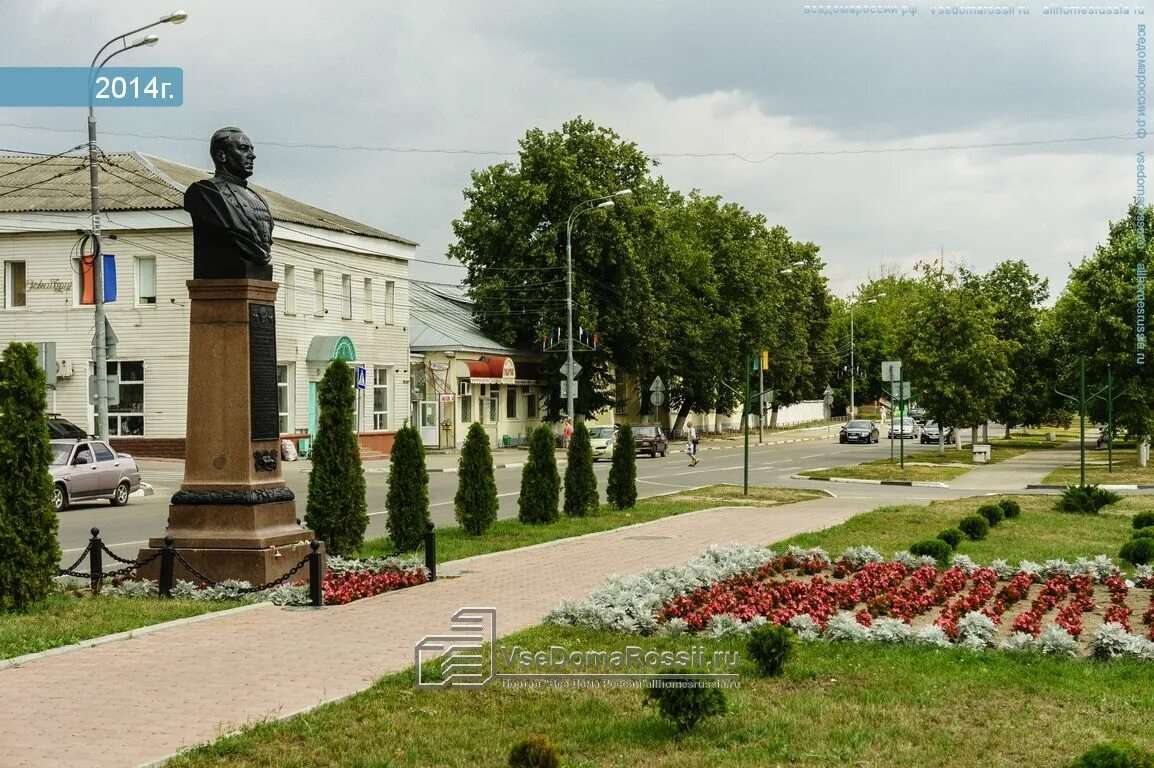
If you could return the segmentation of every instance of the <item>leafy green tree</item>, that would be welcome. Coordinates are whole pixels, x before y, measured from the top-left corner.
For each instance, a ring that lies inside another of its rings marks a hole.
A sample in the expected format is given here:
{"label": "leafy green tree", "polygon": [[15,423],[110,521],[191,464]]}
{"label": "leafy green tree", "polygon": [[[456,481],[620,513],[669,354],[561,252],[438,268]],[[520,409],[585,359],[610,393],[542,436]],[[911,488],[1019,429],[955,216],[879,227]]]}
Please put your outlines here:
{"label": "leafy green tree", "polygon": [[462,528],[472,535],[482,535],[498,517],[499,501],[495,481],[492,455],[488,435],[480,423],[474,422],[469,429],[461,451],[458,470],[458,487],[454,500],[455,517]]}
{"label": "leafy green tree", "polygon": [[53,484],[49,471],[52,455],[46,418],[46,378],[38,364],[36,346],[12,341],[0,357],[0,607],[22,609],[48,595],[61,555],[57,538],[58,520],[53,503]]}
{"label": "leafy green tree", "polygon": [[337,555],[345,555],[355,552],[362,545],[369,521],[367,513],[366,484],[355,427],[355,390],[352,370],[345,361],[334,360],[329,363],[317,389],[319,414],[311,458],[312,466],[308,480],[308,497],[305,522],[326,545],[326,552]]}
{"label": "leafy green tree", "polygon": [[564,512],[569,516],[584,516],[597,510],[599,503],[599,496],[596,477],[593,468],[592,446],[588,429],[583,421],[579,419],[575,424],[568,452],[567,463],[564,480]]}
{"label": "leafy green tree", "polygon": [[[993,415],[995,403],[1007,393],[1012,383],[1008,363],[1016,345],[996,337],[994,306],[975,281],[964,282],[952,273],[947,273],[936,265],[921,265],[922,299],[900,318],[897,330],[904,376],[918,392],[918,400],[940,424],[957,427],[970,426],[988,421]],[[944,452],[944,433],[939,438],[939,452]]]}
{"label": "leafy green tree", "polygon": [[636,446],[631,427],[627,422],[620,426],[615,442],[612,458],[612,462],[607,484],[607,501],[619,510],[634,507],[637,499],[636,474]]}
{"label": "leafy green tree", "polygon": [[518,504],[519,509],[518,518],[522,523],[536,524],[553,523],[559,518],[558,508],[560,493],[560,478],[557,467],[554,447],[555,441],[551,428],[547,424],[542,424],[534,430],[530,437],[529,456],[523,469]]}
{"label": "leafy green tree", "polygon": [[390,457],[390,469],[386,499],[387,517],[386,525],[390,538],[398,551],[408,552],[415,550],[421,543],[429,521],[428,474],[425,463],[424,449],[418,428],[408,425],[397,431]]}
{"label": "leafy green tree", "polygon": [[[1084,357],[1088,391],[1106,385],[1108,366],[1113,376],[1115,423],[1130,434],[1144,436],[1154,432],[1154,388],[1150,384],[1149,367],[1154,364],[1146,347],[1146,338],[1137,336],[1138,265],[1145,269],[1153,261],[1151,233],[1154,229],[1154,208],[1147,205],[1142,215],[1142,237],[1139,232],[1139,208],[1132,203],[1125,218],[1110,223],[1106,242],[1098,245],[1093,256],[1087,258],[1073,268],[1065,289],[1053,308],[1054,356],[1058,363],[1061,388],[1072,395],[1077,393],[1079,359]],[[1106,422],[1106,403],[1099,398],[1090,402],[1089,415],[1096,422]]]}

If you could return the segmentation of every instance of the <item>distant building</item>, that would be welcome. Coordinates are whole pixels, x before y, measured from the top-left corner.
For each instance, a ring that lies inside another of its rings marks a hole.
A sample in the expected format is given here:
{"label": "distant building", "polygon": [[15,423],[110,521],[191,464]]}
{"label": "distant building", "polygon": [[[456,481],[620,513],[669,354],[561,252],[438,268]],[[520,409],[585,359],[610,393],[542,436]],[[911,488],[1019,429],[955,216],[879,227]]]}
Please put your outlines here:
{"label": "distant building", "polygon": [[[357,421],[362,447],[388,451],[395,431],[409,415],[409,278],[409,262],[416,252],[416,243],[253,185],[269,203],[276,223],[273,251],[274,280],[279,284],[277,330],[280,432],[299,441],[316,432],[316,385],[330,359],[341,359],[366,369],[366,389],[359,400]],[[107,373],[117,378],[117,404],[110,406],[110,432],[119,448],[144,455],[183,456],[186,412],[189,303],[185,281],[192,278],[192,233],[190,217],[182,209],[183,192],[189,184],[212,174],[159,158],[132,153],[105,156],[101,164],[102,249],[113,256],[116,300],[106,305],[107,318],[119,341]],[[56,385],[49,393],[49,409],[92,429],[95,411],[87,387],[92,368],[93,306],[80,303],[84,284],[80,232],[90,229],[88,158],[64,157],[0,156],[0,257],[3,285],[0,297],[0,341],[56,342]]]}

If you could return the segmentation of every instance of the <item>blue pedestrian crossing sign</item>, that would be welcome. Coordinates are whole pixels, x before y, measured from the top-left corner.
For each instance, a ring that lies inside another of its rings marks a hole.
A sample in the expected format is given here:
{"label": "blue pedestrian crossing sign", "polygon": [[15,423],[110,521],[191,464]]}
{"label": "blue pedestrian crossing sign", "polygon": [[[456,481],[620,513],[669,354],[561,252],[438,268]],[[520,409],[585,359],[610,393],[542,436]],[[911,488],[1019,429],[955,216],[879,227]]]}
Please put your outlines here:
{"label": "blue pedestrian crossing sign", "polygon": [[356,389],[361,390],[365,390],[367,381],[367,371],[365,367],[361,366],[356,369],[355,384]]}

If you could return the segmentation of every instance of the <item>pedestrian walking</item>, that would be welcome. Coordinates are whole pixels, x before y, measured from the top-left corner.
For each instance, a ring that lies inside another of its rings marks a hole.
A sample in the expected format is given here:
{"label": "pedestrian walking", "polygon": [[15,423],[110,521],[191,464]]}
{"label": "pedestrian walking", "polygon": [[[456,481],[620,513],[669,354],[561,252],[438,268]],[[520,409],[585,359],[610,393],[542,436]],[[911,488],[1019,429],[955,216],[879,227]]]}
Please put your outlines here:
{"label": "pedestrian walking", "polygon": [[571,419],[567,418],[563,429],[563,448],[568,449],[573,432],[573,425]]}
{"label": "pedestrian walking", "polygon": [[687,434],[687,451],[690,456],[691,462],[689,466],[696,466],[698,463],[697,451],[698,453],[698,435],[691,419],[686,422]]}

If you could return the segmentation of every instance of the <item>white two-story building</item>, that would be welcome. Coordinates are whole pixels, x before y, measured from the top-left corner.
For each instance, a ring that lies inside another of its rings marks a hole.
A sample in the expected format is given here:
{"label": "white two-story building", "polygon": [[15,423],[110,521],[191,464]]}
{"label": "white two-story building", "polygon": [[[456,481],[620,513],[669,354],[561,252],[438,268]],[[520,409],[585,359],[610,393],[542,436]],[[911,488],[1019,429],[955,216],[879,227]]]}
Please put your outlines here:
{"label": "white two-story building", "polygon": [[[273,279],[280,287],[276,306],[280,432],[299,443],[315,432],[317,412],[316,386],[330,360],[339,358],[365,370],[365,387],[358,401],[357,423],[363,448],[388,452],[393,434],[409,416],[409,262],[415,254],[416,243],[253,185],[269,204],[274,218]],[[183,456],[186,417],[189,309],[186,281],[192,278],[193,246],[191,220],[182,207],[184,189],[211,173],[136,153],[104,156],[100,174],[102,244],[109,287],[114,287],[115,299],[106,304],[107,319],[118,341],[107,370],[114,377],[116,404],[110,406],[110,432],[118,448],[152,456]],[[49,409],[92,430],[95,415],[88,384],[92,371],[93,305],[83,303],[86,279],[91,286],[90,248],[82,236],[90,227],[88,158],[0,156],[0,345],[12,340],[55,343],[55,386],[48,392]]]}

